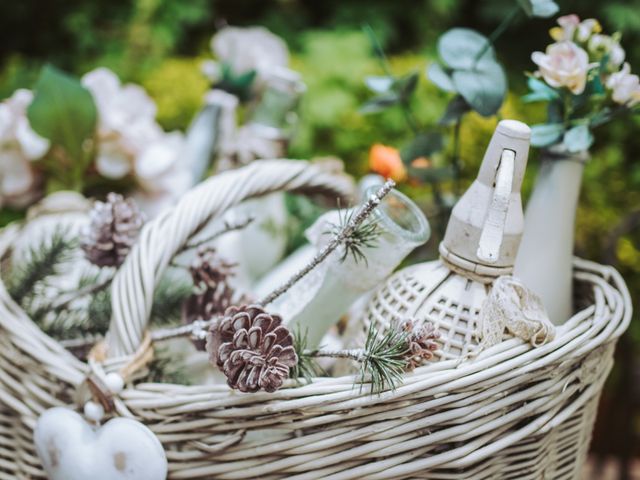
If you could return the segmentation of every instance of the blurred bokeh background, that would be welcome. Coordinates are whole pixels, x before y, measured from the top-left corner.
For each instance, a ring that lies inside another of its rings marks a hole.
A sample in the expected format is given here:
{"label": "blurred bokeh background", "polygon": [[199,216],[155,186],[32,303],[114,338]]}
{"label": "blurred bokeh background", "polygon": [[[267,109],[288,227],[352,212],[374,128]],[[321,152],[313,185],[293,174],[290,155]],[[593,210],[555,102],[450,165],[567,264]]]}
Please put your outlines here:
{"label": "blurred bokeh background", "polygon": [[[209,86],[199,67],[211,54],[209,44],[212,34],[225,25],[263,25],[285,39],[292,53],[291,66],[301,73],[308,88],[301,109],[301,122],[291,148],[292,157],[307,158],[332,155],[343,159],[349,172],[360,176],[368,171],[368,150],[374,142],[398,146],[412,137],[397,108],[374,115],[359,114],[359,107],[370,95],[363,81],[366,76],[383,73],[362,27],[366,23],[375,31],[389,57],[391,69],[398,75],[416,71],[422,76],[411,106],[420,123],[435,125],[450,98],[424,78],[424,68],[435,59],[437,37],[452,26],[469,27],[489,35],[513,7],[513,0],[368,0],[96,0],[23,0],[0,2],[0,99],[6,98],[18,87],[32,88],[42,64],[49,63],[78,76],[98,66],[109,66],[122,80],[140,83],[157,102],[159,123],[167,129],[185,129],[201,105],[203,95]],[[640,306],[640,118],[615,121],[599,130],[586,169],[577,222],[577,255],[615,265],[627,279],[638,312]],[[628,466],[640,452],[640,320],[637,313],[628,332],[619,344],[617,364],[603,397],[593,444],[594,459],[617,458],[619,478],[632,478]],[[519,119],[531,124],[544,121],[544,108],[519,100],[526,91],[525,71],[534,70],[529,53],[546,47],[554,20],[520,18],[496,42],[497,55],[507,70],[510,92],[499,116]],[[576,13],[583,18],[596,17],[608,32],[620,31],[632,70],[640,67],[640,0],[560,0],[561,14]],[[497,117],[483,118],[473,113],[466,116],[461,128],[462,179],[472,180]],[[537,166],[535,150],[531,158],[524,196],[530,191]],[[0,211],[0,226],[18,217],[21,213],[6,208]],[[603,478],[596,468],[593,478]]]}

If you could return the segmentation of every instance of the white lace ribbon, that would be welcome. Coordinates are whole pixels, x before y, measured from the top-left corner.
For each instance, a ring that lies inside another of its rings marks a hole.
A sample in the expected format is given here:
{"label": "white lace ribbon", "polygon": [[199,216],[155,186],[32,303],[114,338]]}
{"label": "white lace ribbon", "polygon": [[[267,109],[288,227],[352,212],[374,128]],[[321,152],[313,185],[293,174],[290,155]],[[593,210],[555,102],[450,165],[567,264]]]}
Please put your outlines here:
{"label": "white lace ribbon", "polygon": [[487,348],[502,341],[505,331],[530,343],[536,347],[555,339],[555,326],[551,323],[540,298],[518,279],[512,276],[501,276],[494,283],[490,293],[483,303],[479,318],[479,324],[480,348]]}

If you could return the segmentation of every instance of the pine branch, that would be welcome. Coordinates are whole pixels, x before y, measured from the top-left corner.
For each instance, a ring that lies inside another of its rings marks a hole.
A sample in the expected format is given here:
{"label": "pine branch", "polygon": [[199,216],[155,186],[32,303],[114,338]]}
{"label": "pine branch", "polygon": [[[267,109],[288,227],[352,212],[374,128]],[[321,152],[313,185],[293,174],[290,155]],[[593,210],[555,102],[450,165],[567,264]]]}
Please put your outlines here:
{"label": "pine branch", "polygon": [[307,383],[311,383],[313,378],[326,374],[317,362],[313,355],[309,355],[307,350],[308,342],[308,333],[306,329],[303,333],[299,326],[293,335],[293,346],[298,357],[298,362],[290,371],[290,378],[296,379],[303,378]]}
{"label": "pine branch", "polygon": [[[367,264],[367,259],[363,249],[368,248],[374,248],[377,244],[379,236],[381,232],[377,221],[373,219],[368,218],[361,224],[351,231],[351,233],[343,240],[344,252],[340,259],[343,263],[350,254],[356,263],[362,261]],[[335,224],[330,224],[331,230],[324,233],[331,233],[335,238],[353,219],[354,211],[342,210],[339,213],[339,223]]]}
{"label": "pine branch", "polygon": [[164,348],[160,348],[155,350],[154,358],[148,366],[149,372],[144,381],[147,382],[185,385],[189,385],[190,381],[184,363],[181,359],[177,360],[170,350]]}
{"label": "pine branch", "polygon": [[192,292],[193,286],[188,282],[180,280],[174,279],[168,276],[164,276],[159,283],[154,293],[153,303],[151,313],[151,322],[157,325],[167,325],[179,323],[182,316],[182,307],[184,302]]}
{"label": "pine branch", "polygon": [[77,245],[76,241],[67,238],[62,228],[57,228],[49,241],[43,240],[38,246],[31,249],[26,257],[24,265],[15,268],[9,273],[10,279],[8,290],[13,299],[24,307],[25,300],[34,293],[35,286],[49,276],[56,275],[63,264],[71,260],[73,252]]}
{"label": "pine branch", "polygon": [[290,278],[286,283],[269,294],[259,303],[264,306],[270,304],[291,288],[292,286],[304,277],[328,257],[335,249],[346,241],[352,238],[354,232],[358,229],[395,185],[394,180],[389,180],[374,194],[367,201],[352,217],[348,222],[333,238],[306,266]]}
{"label": "pine branch", "polygon": [[[265,297],[258,305],[264,306],[274,301],[310,272],[329,256],[336,248],[352,237],[354,231],[358,229],[395,185],[394,180],[389,180],[374,194],[370,196],[366,203],[356,212],[348,222],[320,252],[303,268],[295,274],[284,284]],[[152,333],[152,341],[160,341],[183,336],[189,336],[198,339],[207,334],[208,328],[218,319],[214,318],[206,321],[197,321],[183,326],[158,330]]]}
{"label": "pine branch", "polygon": [[[411,355],[409,341],[409,332],[393,327],[388,329],[381,335],[373,325],[369,328],[365,345],[362,349],[339,350],[329,351],[320,349],[316,350],[305,350],[306,343],[298,338],[298,335],[294,336],[294,342],[300,365],[306,365],[316,358],[344,358],[360,363],[360,377],[358,382],[362,388],[366,383],[370,383],[372,394],[379,394],[388,389],[394,389],[402,380],[402,376],[409,366],[409,359]],[[301,369],[293,372],[292,376],[300,373]]]}

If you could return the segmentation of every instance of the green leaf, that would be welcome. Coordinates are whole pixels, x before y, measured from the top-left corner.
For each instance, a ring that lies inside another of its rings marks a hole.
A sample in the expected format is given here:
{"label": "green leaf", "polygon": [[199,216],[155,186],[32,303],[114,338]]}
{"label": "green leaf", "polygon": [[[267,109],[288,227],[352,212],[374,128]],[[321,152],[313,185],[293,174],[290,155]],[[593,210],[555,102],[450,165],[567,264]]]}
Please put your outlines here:
{"label": "green leaf", "polygon": [[490,116],[495,114],[501,107],[505,97],[507,88],[507,82],[506,77],[502,68],[497,62],[491,61],[485,61],[477,65],[476,70],[457,70],[453,72],[453,81],[457,91],[461,94],[469,105],[478,113],[483,116]]}
{"label": "green leaf", "polygon": [[417,136],[406,146],[400,152],[402,160],[405,164],[409,164],[418,157],[428,157],[437,152],[442,150],[444,143],[443,136],[438,132],[428,132]]}
{"label": "green leaf", "polygon": [[518,4],[522,7],[527,16],[532,17],[548,18],[556,14],[559,10],[559,6],[552,0],[518,0]]}
{"label": "green leaf", "polygon": [[[481,34],[473,30],[464,28],[454,28],[444,33],[439,39],[437,48],[440,57],[447,66],[453,69],[459,69],[468,70],[473,68],[476,63],[493,60],[495,56],[493,47],[489,45],[489,40]],[[477,59],[478,55],[486,48],[481,58]]]}
{"label": "green leaf", "polygon": [[405,100],[409,98],[413,93],[417,87],[419,76],[418,72],[414,72],[399,79],[395,82],[393,86],[393,90],[397,93],[401,100]]}
{"label": "green leaf", "polygon": [[448,104],[444,114],[441,118],[438,123],[441,125],[446,126],[452,125],[459,121],[463,115],[471,110],[470,106],[462,96],[456,95]]}
{"label": "green leaf", "polygon": [[550,124],[543,124],[533,125],[531,128],[531,145],[538,147],[545,147],[557,143],[560,139],[564,131],[564,125],[559,123],[554,123]]}
{"label": "green leaf", "polygon": [[40,135],[50,140],[52,144],[62,146],[76,166],[80,166],[79,170],[84,168],[83,143],[94,135],[97,119],[97,112],[95,103],[91,94],[78,80],[47,64],[42,70],[35,87],[35,98],[28,108],[27,115],[32,128]]}
{"label": "green leaf", "polygon": [[388,92],[391,88],[394,82],[394,78],[387,76],[369,76],[365,78],[365,85],[372,91],[376,93],[384,93]]}
{"label": "green leaf", "polygon": [[455,176],[455,171],[453,166],[449,166],[436,168],[416,168],[409,165],[408,173],[411,178],[414,178],[426,183],[437,183],[453,179]]}
{"label": "green leaf", "polygon": [[553,88],[549,86],[544,82],[534,77],[530,76],[527,81],[528,86],[533,93],[528,94],[523,97],[523,101],[527,102],[540,101],[550,101],[555,99],[560,98],[558,91]]}
{"label": "green leaf", "polygon": [[587,125],[583,124],[574,127],[566,131],[564,135],[563,142],[569,152],[576,153],[585,151],[590,148],[594,141],[592,133]]}
{"label": "green leaf", "polygon": [[450,74],[438,63],[432,63],[427,67],[426,74],[429,79],[439,88],[444,91],[449,92],[456,93],[455,87],[451,78]]}
{"label": "green leaf", "polygon": [[377,96],[369,100],[362,105],[359,111],[363,114],[377,113],[397,104],[400,103],[401,99],[397,93],[393,92],[389,92],[389,93]]}

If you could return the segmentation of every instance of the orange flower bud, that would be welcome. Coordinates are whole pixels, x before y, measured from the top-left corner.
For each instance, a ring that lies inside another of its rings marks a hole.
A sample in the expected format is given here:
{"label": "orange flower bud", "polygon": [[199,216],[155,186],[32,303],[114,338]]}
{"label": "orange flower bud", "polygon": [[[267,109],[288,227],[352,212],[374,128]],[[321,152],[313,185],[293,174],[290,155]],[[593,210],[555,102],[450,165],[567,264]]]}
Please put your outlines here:
{"label": "orange flower bud", "polygon": [[390,178],[398,182],[405,180],[407,176],[407,172],[402,160],[398,149],[380,144],[374,144],[371,148],[369,154],[369,164],[372,171],[386,178]]}

